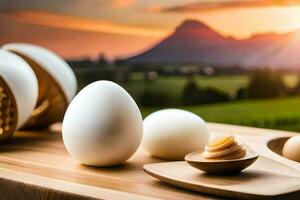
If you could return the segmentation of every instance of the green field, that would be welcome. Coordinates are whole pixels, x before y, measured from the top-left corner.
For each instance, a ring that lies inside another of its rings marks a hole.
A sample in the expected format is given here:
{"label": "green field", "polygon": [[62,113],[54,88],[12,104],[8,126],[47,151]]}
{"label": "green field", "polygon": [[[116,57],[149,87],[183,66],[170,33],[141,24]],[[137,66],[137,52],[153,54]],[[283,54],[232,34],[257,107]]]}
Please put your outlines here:
{"label": "green field", "polygon": [[[180,102],[182,92],[185,85],[188,80],[188,77],[178,76],[160,76],[156,81],[148,82],[143,80],[143,75],[139,73],[135,73],[131,75],[131,80],[127,83],[123,85],[130,94],[136,99],[140,96],[142,92],[146,90],[151,91],[158,94],[165,94],[171,101],[176,102]],[[194,77],[194,79],[200,87],[212,87],[220,90],[227,93],[233,98],[234,98],[238,89],[245,87],[248,85],[249,80],[247,75],[219,75],[217,76],[198,76]],[[284,78],[285,83],[290,87],[293,87],[297,84],[298,78],[296,75],[290,74],[292,75],[285,75]]]}
{"label": "green field", "polygon": [[[163,76],[152,82],[148,82],[143,80],[139,74],[134,74],[130,82],[123,86],[127,89],[127,90],[135,96],[139,96],[143,90],[147,90],[154,91],[157,93],[162,93],[167,94],[172,100],[176,101],[180,101],[181,94],[185,85],[188,80],[188,78],[180,76],[173,76],[169,77]],[[194,78],[194,79],[200,87],[213,87],[228,93],[229,95],[234,96],[237,90],[248,85],[248,77],[245,75],[223,75],[221,76],[198,76]]]}
{"label": "green field", "polygon": [[[233,124],[257,127],[277,129],[293,131],[297,131],[300,132],[300,96],[296,97],[282,98],[275,99],[243,101],[238,101],[226,103],[206,105],[197,106],[179,107],[193,112],[200,116],[205,120],[211,122],[215,122]],[[142,108],[142,112],[144,117],[154,111],[158,110],[160,108]]]}
{"label": "green field", "polygon": [[[251,100],[232,101],[224,103],[213,104],[182,107],[178,107],[194,112],[206,120],[206,121],[241,125],[266,128],[287,130],[300,132],[300,96],[295,97],[290,97],[273,99]],[[167,77],[165,76],[160,76],[157,80],[150,82],[144,81],[142,74],[134,74],[129,82],[124,86],[134,98],[137,98],[143,91],[148,90],[158,93],[163,93],[173,100],[171,102],[179,102],[180,100],[182,91],[188,79],[186,77],[178,76]],[[248,75],[222,75],[218,76],[201,76],[193,77],[200,87],[212,87],[228,93],[233,98],[236,94],[237,90],[244,87],[247,87],[249,80]],[[284,75],[284,81],[288,87],[294,87],[298,82],[298,76],[292,74],[290,75]],[[141,108],[144,117],[154,111],[161,109],[156,107],[150,108]]]}

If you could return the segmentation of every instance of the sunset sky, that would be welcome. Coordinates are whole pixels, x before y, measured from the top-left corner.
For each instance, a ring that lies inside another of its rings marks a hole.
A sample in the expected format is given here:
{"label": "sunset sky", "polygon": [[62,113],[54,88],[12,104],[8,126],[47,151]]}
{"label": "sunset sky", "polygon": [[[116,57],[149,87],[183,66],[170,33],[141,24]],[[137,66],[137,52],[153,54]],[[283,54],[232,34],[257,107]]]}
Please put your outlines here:
{"label": "sunset sky", "polygon": [[204,22],[223,35],[243,39],[257,33],[272,32],[283,33],[295,30],[300,28],[300,0],[162,0],[57,0],[0,0],[0,44],[11,42],[29,42],[46,46],[66,58],[76,58],[89,57],[94,58],[103,53],[110,58],[123,57],[137,53],[152,45],[172,32],[176,26],[186,19],[197,19]]}

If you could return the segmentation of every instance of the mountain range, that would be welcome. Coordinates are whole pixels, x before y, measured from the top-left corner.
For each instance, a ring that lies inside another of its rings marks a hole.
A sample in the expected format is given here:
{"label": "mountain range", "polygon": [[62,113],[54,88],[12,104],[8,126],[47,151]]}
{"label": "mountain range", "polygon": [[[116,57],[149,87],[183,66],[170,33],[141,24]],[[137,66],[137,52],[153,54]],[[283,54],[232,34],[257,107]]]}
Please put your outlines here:
{"label": "mountain range", "polygon": [[260,67],[269,67],[273,69],[295,69],[300,68],[300,30],[283,34],[270,33],[253,35],[252,37],[240,40],[229,37],[224,37],[205,24],[195,20],[186,20],[176,28],[174,32],[154,46],[142,53],[126,59],[126,62],[130,63],[151,64],[201,64],[214,65],[220,67],[240,67],[246,69],[250,69]]}

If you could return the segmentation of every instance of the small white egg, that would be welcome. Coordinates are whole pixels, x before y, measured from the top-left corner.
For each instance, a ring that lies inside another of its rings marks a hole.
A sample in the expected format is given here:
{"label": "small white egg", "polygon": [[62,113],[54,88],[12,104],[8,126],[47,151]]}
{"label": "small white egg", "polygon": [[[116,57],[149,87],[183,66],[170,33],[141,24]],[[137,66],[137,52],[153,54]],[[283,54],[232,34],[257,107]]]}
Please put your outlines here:
{"label": "small white egg", "polygon": [[173,160],[183,160],[186,154],[197,150],[202,151],[209,140],[210,135],[208,129],[204,120],[198,116],[188,111],[177,109],[165,109],[153,113],[144,119],[144,134],[142,144],[145,150],[149,152],[153,156]]}
{"label": "small white egg", "polygon": [[133,155],[137,149],[141,141],[143,133],[143,126],[142,117],[138,107],[130,95],[120,86],[110,81],[97,81],[87,86],[77,94],[69,106],[64,117],[62,131],[64,144],[69,153],[80,162],[87,165],[98,166],[109,166],[121,164]]}
{"label": "small white egg", "polygon": [[288,139],[286,143],[284,145],[282,152],[283,156],[287,158],[295,161],[300,162],[300,135],[298,136],[294,136]]}
{"label": "small white egg", "polygon": [[10,136],[19,128],[24,124],[29,117],[35,106],[37,101],[38,95],[38,84],[36,76],[31,68],[23,59],[16,55],[12,53],[2,50],[0,50],[0,115],[0,140],[4,139]]}
{"label": "small white egg", "polygon": [[75,75],[70,66],[61,58],[53,52],[45,48],[36,45],[21,43],[11,43],[3,46],[2,49],[12,52],[23,58],[33,69],[38,79],[39,89],[39,93],[37,105],[29,121],[27,122],[26,127],[40,127],[47,126],[55,122],[62,120],[65,111],[68,105],[76,93],[77,83]]}

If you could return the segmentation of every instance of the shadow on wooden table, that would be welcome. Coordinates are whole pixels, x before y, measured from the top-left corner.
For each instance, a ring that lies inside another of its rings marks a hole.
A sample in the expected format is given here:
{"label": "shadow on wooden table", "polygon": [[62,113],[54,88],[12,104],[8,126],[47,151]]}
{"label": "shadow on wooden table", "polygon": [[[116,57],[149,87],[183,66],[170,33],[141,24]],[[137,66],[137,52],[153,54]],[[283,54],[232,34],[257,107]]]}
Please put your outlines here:
{"label": "shadow on wooden table", "polygon": [[37,147],[43,147],[40,149],[46,148],[45,144],[46,144],[53,141],[57,141],[58,138],[61,138],[60,128],[60,124],[54,124],[54,126],[50,126],[49,129],[38,130],[26,131],[18,131],[10,138],[4,141],[0,141],[0,152],[16,151],[20,150],[24,151],[24,148]]}

